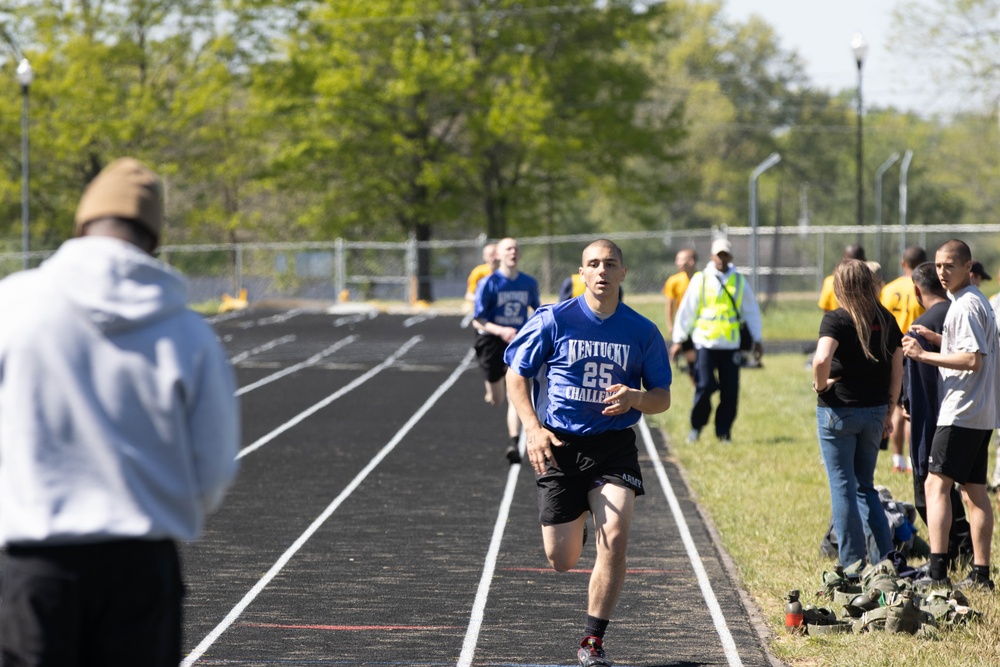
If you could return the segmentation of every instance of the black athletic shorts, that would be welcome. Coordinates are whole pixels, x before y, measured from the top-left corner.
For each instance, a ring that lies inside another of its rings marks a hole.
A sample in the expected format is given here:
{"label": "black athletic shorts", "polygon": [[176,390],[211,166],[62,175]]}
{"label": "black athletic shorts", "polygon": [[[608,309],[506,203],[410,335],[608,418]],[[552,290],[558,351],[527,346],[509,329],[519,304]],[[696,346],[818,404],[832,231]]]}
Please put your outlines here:
{"label": "black athletic shorts", "polygon": [[933,439],[928,464],[928,471],[944,475],[961,484],[986,484],[987,479],[989,447],[993,431],[967,428],[951,425],[937,426]]}
{"label": "black athletic shorts", "polygon": [[635,432],[632,428],[590,436],[579,436],[568,434],[546,427],[564,442],[564,446],[552,448],[556,461],[550,461],[545,473],[540,476],[536,474],[540,521],[542,525],[552,525],[570,522],[589,510],[588,493],[593,489],[609,483],[631,489],[639,496],[644,494],[641,471],[639,466]]}
{"label": "black athletic shorts", "polygon": [[504,378],[507,368],[503,357],[508,345],[499,337],[491,334],[477,333],[474,348],[476,352],[478,364],[488,382],[493,383],[499,381]]}

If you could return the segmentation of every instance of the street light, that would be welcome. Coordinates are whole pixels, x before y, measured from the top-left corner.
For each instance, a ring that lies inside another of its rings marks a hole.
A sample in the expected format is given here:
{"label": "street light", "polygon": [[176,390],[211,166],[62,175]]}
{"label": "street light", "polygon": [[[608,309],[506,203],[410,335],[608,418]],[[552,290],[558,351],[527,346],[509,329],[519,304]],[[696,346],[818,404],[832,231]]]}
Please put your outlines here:
{"label": "street light", "polygon": [[759,293],[758,274],[759,259],[758,228],[758,179],[764,172],[780,162],[780,154],[776,152],[770,155],[752,171],[749,184],[749,210],[752,239],[751,248],[751,285],[755,293]]}
{"label": "street light", "polygon": [[16,69],[17,79],[20,84],[22,93],[22,121],[21,125],[22,141],[22,246],[23,269],[29,268],[29,172],[28,133],[28,97],[30,85],[33,81],[33,70],[27,58],[22,58]]}
{"label": "street light", "polygon": [[913,155],[913,151],[909,149],[905,153],[901,165],[900,181],[899,190],[899,222],[901,229],[901,233],[899,245],[899,253],[901,257],[906,247],[907,204],[908,193],[907,186],[908,171]]}
{"label": "street light", "polygon": [[882,237],[882,210],[883,206],[882,189],[883,178],[886,171],[898,160],[900,156],[898,152],[893,152],[889,157],[876,171],[875,195],[876,201],[876,253],[875,260],[881,262]]}
{"label": "street light", "polygon": [[864,61],[868,50],[868,46],[861,32],[855,32],[851,41],[851,46],[857,66],[857,154],[856,166],[857,176],[857,200],[856,223],[859,227],[858,234],[858,244],[861,242],[861,227],[863,223],[863,177],[862,173],[863,155],[863,127],[862,70]]}

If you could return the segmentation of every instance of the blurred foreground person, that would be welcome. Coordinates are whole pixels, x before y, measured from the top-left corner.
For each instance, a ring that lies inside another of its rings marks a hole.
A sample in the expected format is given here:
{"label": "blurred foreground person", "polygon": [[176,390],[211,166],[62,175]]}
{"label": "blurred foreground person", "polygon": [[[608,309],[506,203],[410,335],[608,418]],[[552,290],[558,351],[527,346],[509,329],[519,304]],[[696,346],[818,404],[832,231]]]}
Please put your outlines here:
{"label": "blurred foreground person", "polygon": [[186,306],[185,283],[179,274],[150,255],[157,246],[164,216],[160,178],[137,161],[124,157],[104,169],[84,192],[76,214],[75,236],[37,269],[18,273],[0,282],[0,308],[6,321],[0,329],[0,540],[8,549],[0,603],[0,663],[6,666],[176,667],[180,660],[183,586],[176,542],[198,537],[207,511],[217,508],[235,475],[240,430],[233,371],[209,324]]}

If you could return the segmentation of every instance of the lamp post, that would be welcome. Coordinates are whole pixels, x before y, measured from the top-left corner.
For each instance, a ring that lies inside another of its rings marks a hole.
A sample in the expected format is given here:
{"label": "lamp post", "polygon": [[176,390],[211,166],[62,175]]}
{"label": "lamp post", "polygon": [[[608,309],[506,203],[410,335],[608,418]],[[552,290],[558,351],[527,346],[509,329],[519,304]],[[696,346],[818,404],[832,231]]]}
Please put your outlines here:
{"label": "lamp post", "polygon": [[883,206],[882,189],[883,178],[886,171],[898,160],[900,156],[898,152],[893,152],[889,157],[876,171],[875,195],[876,201],[876,253],[875,260],[881,262],[882,237],[882,210]]}
{"label": "lamp post", "polygon": [[22,58],[17,67],[16,72],[22,93],[22,120],[21,124],[22,172],[22,247],[23,269],[29,269],[29,164],[28,141],[28,105],[29,89],[33,79],[33,71],[29,62],[26,58]]}
{"label": "lamp post", "polygon": [[907,204],[907,196],[908,198],[907,185],[908,171],[913,155],[913,151],[909,149],[905,152],[901,165],[900,181],[899,190],[899,223],[901,228],[901,232],[899,246],[899,253],[901,257],[906,247]]}
{"label": "lamp post", "polygon": [[758,188],[757,183],[759,178],[764,172],[780,162],[780,154],[776,152],[770,155],[752,171],[749,184],[749,210],[752,239],[751,250],[751,266],[752,270],[751,285],[755,292],[759,291],[758,267],[759,263],[758,240]]}
{"label": "lamp post", "polygon": [[856,222],[859,228],[858,233],[858,244],[861,242],[861,227],[863,222],[863,119],[862,80],[863,64],[868,50],[868,46],[861,32],[855,32],[852,38],[851,46],[856,62],[858,75],[857,80],[857,157],[856,161],[857,181],[857,199]]}

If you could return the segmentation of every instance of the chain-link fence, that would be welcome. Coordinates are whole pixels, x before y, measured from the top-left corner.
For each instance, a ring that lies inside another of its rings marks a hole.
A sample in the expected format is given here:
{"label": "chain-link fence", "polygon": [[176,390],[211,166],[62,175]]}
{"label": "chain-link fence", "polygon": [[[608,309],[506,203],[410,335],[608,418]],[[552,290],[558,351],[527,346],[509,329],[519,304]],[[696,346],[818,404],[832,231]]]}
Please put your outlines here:
{"label": "chain-link fence", "polygon": [[[423,242],[353,242],[340,239],[329,242],[163,246],[159,257],[188,275],[192,302],[208,301],[246,289],[250,300],[291,299],[413,302],[419,294],[428,292],[434,300],[463,297],[469,270],[481,262],[481,249],[488,239],[484,238]],[[667,277],[676,271],[673,258],[680,248],[694,248],[698,254],[700,267],[708,261],[711,241],[725,235],[732,242],[734,260],[763,296],[794,292],[818,292],[824,276],[830,273],[848,244],[860,242],[867,251],[867,258],[881,263],[888,281],[899,275],[899,260],[906,245],[915,244],[927,249],[930,260],[937,246],[951,238],[963,238],[988,271],[1000,268],[1000,225],[926,226],[759,228],[742,227],[725,229],[614,233],[605,235],[622,248],[628,275],[625,285],[626,294],[659,294]],[[600,235],[519,237],[520,269],[538,279],[543,295],[557,294],[562,282],[579,268],[582,249]],[[0,255],[0,276],[22,269],[22,253],[4,253]],[[30,252],[29,263],[34,267],[52,252]]]}

